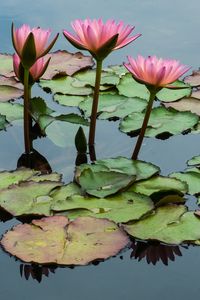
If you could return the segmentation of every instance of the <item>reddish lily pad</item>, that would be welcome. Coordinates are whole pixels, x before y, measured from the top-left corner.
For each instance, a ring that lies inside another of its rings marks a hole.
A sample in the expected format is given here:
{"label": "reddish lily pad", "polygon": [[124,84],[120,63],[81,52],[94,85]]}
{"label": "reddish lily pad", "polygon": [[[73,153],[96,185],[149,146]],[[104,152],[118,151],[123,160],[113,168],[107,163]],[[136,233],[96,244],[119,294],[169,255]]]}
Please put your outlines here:
{"label": "reddish lily pad", "polygon": [[22,84],[17,81],[14,77],[10,78],[7,78],[3,76],[0,76],[0,102],[4,102],[22,97],[23,93],[24,93]]}
{"label": "reddish lily pad", "polygon": [[196,114],[200,116],[200,100],[199,100],[192,98],[185,98],[181,100],[176,102],[163,103],[166,108],[170,108],[169,107],[176,109],[178,111],[189,111]]}
{"label": "reddish lily pad", "polygon": [[44,79],[51,79],[57,75],[67,75],[71,76],[78,71],[84,69],[92,67],[94,64],[94,62],[91,56],[85,56],[80,52],[75,53],[73,54],[66,51],[64,51],[58,50],[58,51],[51,53],[46,56],[47,58],[51,57],[51,59],[48,67],[46,71],[42,77]]}
{"label": "reddish lily pad", "polygon": [[129,241],[127,235],[112,222],[105,219],[99,219],[88,217],[79,218],[71,222],[66,218],[62,216],[53,216],[55,217],[44,218],[40,220],[36,220],[32,221],[32,224],[21,224],[16,226],[5,234],[1,242],[2,245],[6,251],[25,262],[29,262],[43,264],[50,264],[52,263],[62,265],[85,265],[97,259],[106,259],[117,254],[121,250],[126,247]]}
{"label": "reddish lily pad", "polygon": [[194,87],[199,86],[200,86],[200,70],[195,70],[197,71],[193,71],[192,75],[190,75],[184,78],[184,82],[189,84]]}

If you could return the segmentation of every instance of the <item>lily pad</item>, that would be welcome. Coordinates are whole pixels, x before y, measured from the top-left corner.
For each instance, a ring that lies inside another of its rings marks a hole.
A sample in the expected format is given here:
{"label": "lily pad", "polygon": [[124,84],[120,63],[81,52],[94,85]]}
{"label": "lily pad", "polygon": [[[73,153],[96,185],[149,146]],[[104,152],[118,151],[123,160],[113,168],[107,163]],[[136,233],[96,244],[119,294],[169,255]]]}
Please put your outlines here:
{"label": "lily pad", "polygon": [[157,176],[146,180],[134,183],[129,189],[129,191],[133,191],[134,192],[139,193],[150,196],[155,193],[166,191],[170,192],[171,191],[177,192],[183,194],[187,192],[188,188],[186,183],[174,178],[165,177],[161,176]]}
{"label": "lily pad", "polygon": [[176,206],[174,205],[169,205],[160,207],[151,215],[130,225],[125,225],[124,228],[128,233],[134,237],[141,239],[148,240],[157,240],[163,242],[167,244],[180,244],[185,242],[190,243],[195,243],[195,241],[200,239],[200,219],[194,215],[194,212],[186,212],[187,210],[185,206],[181,205]]}
{"label": "lily pad", "polygon": [[188,187],[188,193],[192,195],[199,194],[200,194],[200,173],[195,172],[188,169],[189,170],[185,173],[174,173],[170,174],[170,177],[173,177],[178,179],[187,183]]}
{"label": "lily pad", "polygon": [[99,218],[106,218],[113,221],[117,223],[126,222],[133,220],[137,220],[147,213],[151,211],[154,207],[153,203],[149,197],[141,195],[131,192],[124,192],[117,195],[108,197],[105,200],[104,198],[86,197],[79,195],[73,195],[70,197],[66,197],[65,191],[63,189],[63,194],[60,193],[59,197],[60,198],[56,197],[57,201],[55,201],[54,194],[51,195],[54,199],[54,203],[51,208],[55,213],[63,212],[67,217],[72,218],[83,216],[93,216]]}
{"label": "lily pad", "polygon": [[167,109],[168,108],[170,107],[176,109],[178,111],[189,111],[198,115],[199,117],[200,115],[200,100],[199,100],[192,98],[185,98],[179,101],[166,103],[164,103],[164,105]]}
{"label": "lily pad", "polygon": [[68,76],[68,77],[65,76],[63,77],[51,80],[40,80],[40,86],[44,89],[48,91],[50,90],[53,94],[60,93],[62,94],[75,95],[81,96],[88,95],[92,94],[93,90],[91,87],[84,87],[86,86],[80,87],[75,87],[71,84],[73,83],[73,85],[76,80],[77,82],[77,79]]}
{"label": "lily pad", "polygon": [[6,121],[6,117],[0,114],[0,130],[5,130],[7,125],[8,125],[8,122]]}
{"label": "lily pad", "polygon": [[148,90],[145,86],[146,85],[141,84],[134,80],[131,74],[129,73],[122,77],[118,85],[117,84],[117,88],[119,92],[119,94],[128,97],[138,97],[144,99],[149,99],[149,96],[150,94]]}
{"label": "lily pad", "polygon": [[[145,100],[138,98],[129,98],[115,94],[116,95],[110,94],[102,94],[104,95],[100,95],[99,99],[98,112],[100,114],[99,118],[102,119],[117,118],[122,118],[129,114],[133,112],[139,112],[143,111],[146,107],[147,103],[146,100]],[[80,102],[79,107],[84,113],[85,116],[88,117],[91,115],[92,103],[92,99],[93,98],[89,97],[84,101]]]}
{"label": "lily pad", "polygon": [[1,114],[5,116],[7,121],[10,122],[20,119],[23,119],[23,106],[20,104],[16,103],[12,103],[6,102],[8,103],[1,103],[0,101],[0,110]]}
{"label": "lily pad", "polygon": [[[75,78],[79,80],[71,84],[75,87],[83,87],[88,85],[92,87],[96,86],[95,85],[96,70],[88,70],[86,71],[77,73],[74,77]],[[101,85],[100,90],[102,89],[106,89],[106,86],[114,86],[118,84],[120,79],[119,80],[119,76],[114,73],[113,73],[102,71],[101,76]],[[101,87],[104,86],[105,84],[105,87]]]}
{"label": "lily pad", "polygon": [[[170,85],[174,87],[175,88],[164,88],[160,91],[158,92],[156,96],[160,101],[165,102],[171,102],[176,101],[184,97],[188,97],[191,95],[192,89],[191,91],[191,86],[187,84],[182,81],[177,81]],[[177,86],[177,90],[176,88]]]}
{"label": "lily pad", "polygon": [[200,71],[198,70],[196,70],[192,72],[192,75],[187,76],[184,78],[184,82],[191,85],[193,87],[200,86]]}
{"label": "lily pad", "polygon": [[12,55],[6,54],[0,54],[0,75],[7,76],[5,77],[10,77],[15,76],[13,69],[13,62]]}
{"label": "lily pad", "polygon": [[24,93],[23,90],[17,88],[12,86],[4,85],[0,85],[0,102],[6,102],[10,100],[14,100],[19,98],[22,97],[23,93]]}
{"label": "lily pad", "polygon": [[38,122],[39,117],[43,115],[49,115],[53,113],[55,111],[53,110],[47,106],[46,102],[42,98],[38,97],[35,97],[31,99],[30,104],[31,113],[33,118]]}
{"label": "lily pad", "polygon": [[92,67],[94,64],[94,62],[91,56],[85,56],[80,52],[74,53],[70,53],[64,50],[58,50],[58,51],[51,53],[47,55],[46,56],[47,60],[50,56],[51,58],[50,62],[46,71],[42,77],[44,79],[51,79],[56,76],[59,75],[67,75],[71,76],[78,71],[83,69]]}
{"label": "lily pad", "polygon": [[75,107],[79,106],[80,103],[86,99],[86,97],[84,96],[75,96],[77,95],[73,96],[67,95],[55,94],[54,97],[54,101],[58,102],[59,104],[64,106]]}
{"label": "lily pad", "polygon": [[41,173],[39,172],[34,170],[23,168],[18,169],[13,171],[4,171],[0,172],[0,190],[8,188],[10,185],[17,184],[23,181],[25,181],[31,178],[35,175],[39,175]]}
{"label": "lily pad", "polygon": [[61,185],[61,183],[57,181],[56,182],[52,181],[46,181],[44,180],[40,182],[34,181],[22,182],[17,185],[14,185],[7,189],[0,190],[0,207],[6,211],[14,216],[30,215],[34,215],[49,216],[51,213],[50,208],[52,199],[49,194],[56,187]]}
{"label": "lily pad", "polygon": [[[197,115],[190,112],[179,112],[173,109],[167,109],[163,107],[157,107],[152,110],[147,128],[144,136],[151,137],[156,137],[164,133],[168,133],[172,135],[183,133],[185,131],[194,127],[197,123],[199,119]],[[133,113],[128,116],[123,120],[121,121],[120,126],[120,130],[123,132],[128,133],[132,132],[137,131],[141,128],[144,117],[144,113],[138,113]]]}
{"label": "lily pad", "polygon": [[43,264],[53,264],[51,263],[62,265],[85,265],[97,259],[106,259],[115,255],[127,245],[129,241],[127,235],[112,222],[104,219],[98,219],[87,217],[79,218],[71,222],[66,218],[62,216],[53,216],[55,217],[44,218],[40,220],[33,220],[31,224],[21,224],[16,226],[10,231],[5,234],[1,242],[2,245],[6,251],[22,260],[22,261]]}
{"label": "lily pad", "polygon": [[199,156],[195,156],[191,158],[191,159],[187,161],[187,165],[190,166],[200,166],[200,154]]}

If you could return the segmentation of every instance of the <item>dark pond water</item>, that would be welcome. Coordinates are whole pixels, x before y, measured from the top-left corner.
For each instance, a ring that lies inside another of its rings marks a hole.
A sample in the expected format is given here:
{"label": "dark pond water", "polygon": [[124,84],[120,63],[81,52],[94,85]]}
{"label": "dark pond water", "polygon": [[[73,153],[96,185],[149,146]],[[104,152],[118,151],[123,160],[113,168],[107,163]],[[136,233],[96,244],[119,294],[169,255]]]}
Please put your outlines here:
{"label": "dark pond water", "polygon": [[[168,267],[159,261],[155,266],[147,263],[146,258],[139,261],[135,259],[131,249],[114,258],[96,265],[91,265],[86,267],[47,269],[31,268],[22,264],[1,251],[0,256],[0,275],[1,281],[0,298],[4,300],[17,299],[23,300],[62,299],[93,299],[98,300],[123,299],[127,300],[135,298],[144,299],[189,299],[199,295],[200,287],[199,283],[200,265],[200,248],[196,247],[174,249],[164,248],[159,250],[157,245],[149,247],[149,257],[158,253],[173,258],[170,253],[175,252],[175,261],[169,261]],[[0,52],[13,52],[10,36],[10,27],[13,20],[16,26],[26,23],[32,26],[51,27],[54,33],[70,27],[70,23],[74,18],[97,17],[121,19],[136,26],[135,32],[140,32],[144,35],[135,43],[121,50],[111,54],[105,64],[119,64],[125,60],[126,55],[136,55],[140,53],[145,55],[154,54],[164,57],[170,57],[180,59],[183,64],[191,65],[194,69],[199,67],[199,41],[198,36],[200,25],[199,11],[200,5],[199,0],[191,0],[187,2],[179,0],[168,1],[156,0],[131,0],[119,1],[109,0],[103,1],[88,0],[84,1],[50,0],[37,1],[23,0],[7,0],[1,2],[0,19]],[[160,166],[163,175],[174,171],[184,170],[186,161],[193,156],[200,154],[200,136],[190,134],[186,136],[179,135],[164,141],[153,139],[146,139],[142,148],[140,159],[152,162]],[[134,143],[134,139],[118,132],[117,123],[102,121],[98,123],[96,152],[98,158],[113,157],[120,155],[130,157]],[[74,162],[76,158],[76,151],[70,139],[68,146],[61,148],[57,147],[48,139],[39,139],[34,142],[35,148],[48,160],[53,170],[62,173],[66,182],[70,181],[73,177]],[[13,126],[0,133],[0,169],[15,169],[19,156],[23,153],[22,128],[18,126]],[[75,51],[61,35],[54,49],[66,49],[70,51]],[[0,225],[1,235],[16,223],[14,219]],[[33,95],[41,95],[41,90],[36,87]],[[43,98],[51,100],[51,95],[43,93]],[[24,277],[29,273],[29,281]],[[137,245],[137,249],[141,249],[141,245]],[[52,107],[59,107],[51,103]]]}

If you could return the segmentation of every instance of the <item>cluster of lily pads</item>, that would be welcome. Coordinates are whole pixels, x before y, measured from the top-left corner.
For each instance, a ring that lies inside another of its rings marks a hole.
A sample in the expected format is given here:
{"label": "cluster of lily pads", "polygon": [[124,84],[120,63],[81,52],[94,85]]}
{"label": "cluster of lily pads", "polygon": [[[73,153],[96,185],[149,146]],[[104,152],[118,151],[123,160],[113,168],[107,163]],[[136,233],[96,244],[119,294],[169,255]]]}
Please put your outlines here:
{"label": "cluster of lily pads", "polygon": [[[61,174],[54,173],[46,174],[33,169],[21,168],[14,171],[0,171],[0,209],[19,219],[29,216],[33,219],[31,223],[19,224],[5,234],[0,243],[6,251],[25,262],[44,264],[73,265],[84,265],[94,261],[108,258],[131,246],[132,239],[160,242],[167,245],[200,244],[200,211],[189,211],[186,205],[188,194],[197,198],[197,205],[200,201],[200,189],[199,185],[200,175],[200,157],[197,156],[188,161],[188,168],[183,172],[172,173],[168,176],[161,176],[159,167],[136,159],[138,152],[133,159],[122,157],[98,160],[94,159],[92,164],[83,163],[76,167],[73,182],[63,184]],[[56,124],[58,132],[62,133],[63,124],[68,124],[66,129],[74,134],[79,130],[75,139],[76,149],[84,155],[87,151],[87,144],[84,140],[84,132],[91,123],[95,92],[98,101],[97,114],[99,120],[119,121],[119,130],[131,136],[137,136],[142,130],[148,104],[152,96],[157,96],[145,132],[145,137],[168,138],[173,135],[199,132],[200,117],[199,100],[200,72],[195,72],[183,80],[178,80],[168,86],[162,84],[163,74],[158,75],[159,83],[141,84],[140,80],[135,80],[124,66],[110,66],[101,71],[103,59],[117,46],[118,34],[113,35],[108,45],[90,52],[97,61],[97,67],[95,71],[93,59],[78,52],[73,54],[63,50],[47,54],[48,68],[38,79],[40,88],[53,94],[53,100],[62,106],[78,108],[78,113],[60,114],[49,107],[45,100],[39,97],[29,99],[21,74],[22,70],[31,74],[32,65],[28,65],[26,53],[34,41],[33,35],[29,34],[22,53],[18,77],[13,70],[12,55],[0,54],[0,131],[16,120],[24,119],[24,107],[20,102],[23,95],[28,98],[28,114],[32,121],[40,130],[41,136],[47,136],[56,144],[61,145],[52,133],[52,128]],[[94,143],[94,130],[89,136],[93,136],[90,146]],[[13,31],[14,39],[16,44],[18,34]],[[102,77],[97,86],[98,72]],[[34,57],[34,63],[41,58]],[[71,38],[66,31],[67,38]],[[26,150],[31,149],[29,144]],[[112,45],[112,50],[107,46]],[[12,101],[20,99],[16,103]]]}

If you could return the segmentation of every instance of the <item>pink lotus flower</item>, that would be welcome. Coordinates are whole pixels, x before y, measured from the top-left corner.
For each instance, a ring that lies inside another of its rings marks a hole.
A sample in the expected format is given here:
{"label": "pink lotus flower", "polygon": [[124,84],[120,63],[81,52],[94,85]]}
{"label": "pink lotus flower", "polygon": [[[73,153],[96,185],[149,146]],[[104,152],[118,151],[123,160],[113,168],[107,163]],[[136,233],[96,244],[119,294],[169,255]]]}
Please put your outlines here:
{"label": "pink lotus flower", "polygon": [[[94,20],[87,19],[85,20],[76,20],[73,22],[71,24],[76,34],[74,35],[66,30],[63,31],[64,36],[76,47],[80,49],[89,50],[96,57],[102,49],[106,48],[107,44],[115,36],[117,36],[116,41],[113,43],[109,52],[116,50],[125,46],[133,41],[138,38],[142,34],[138,34],[131,37],[128,37],[134,29],[134,27],[128,25],[124,27],[124,24],[121,20],[118,24],[113,20],[108,20],[104,25],[102,19]],[[106,53],[106,57],[107,55],[110,53]]]}
{"label": "pink lotus flower", "polygon": [[[46,70],[50,60],[49,58],[45,63],[45,61],[43,57],[41,58],[39,58],[30,69],[29,71],[30,75],[30,80],[29,80],[31,83],[32,84],[38,80],[44,73]],[[23,83],[24,77],[23,75],[24,71],[22,64],[21,66],[21,61],[19,56],[16,54],[14,54],[13,57],[13,63],[14,71],[18,79]]]}
{"label": "pink lotus flower", "polygon": [[191,68],[181,64],[178,60],[173,60],[158,58],[155,56],[150,56],[146,58],[139,55],[137,59],[133,59],[130,55],[128,58],[129,64],[123,64],[133,76],[137,80],[147,85],[151,85],[157,87],[164,87],[171,83],[175,81]]}
{"label": "pink lotus flower", "polygon": [[58,33],[56,36],[53,40],[48,46],[47,44],[48,40],[51,33],[51,30],[44,30],[38,27],[37,28],[33,28],[31,29],[28,25],[24,24],[20,28],[16,29],[15,30],[13,25],[12,28],[12,34],[13,44],[16,51],[20,58],[22,57],[24,49],[24,47],[30,34],[32,33],[34,40],[36,55],[36,59],[37,59],[43,56],[48,53],[53,46],[58,36]]}

